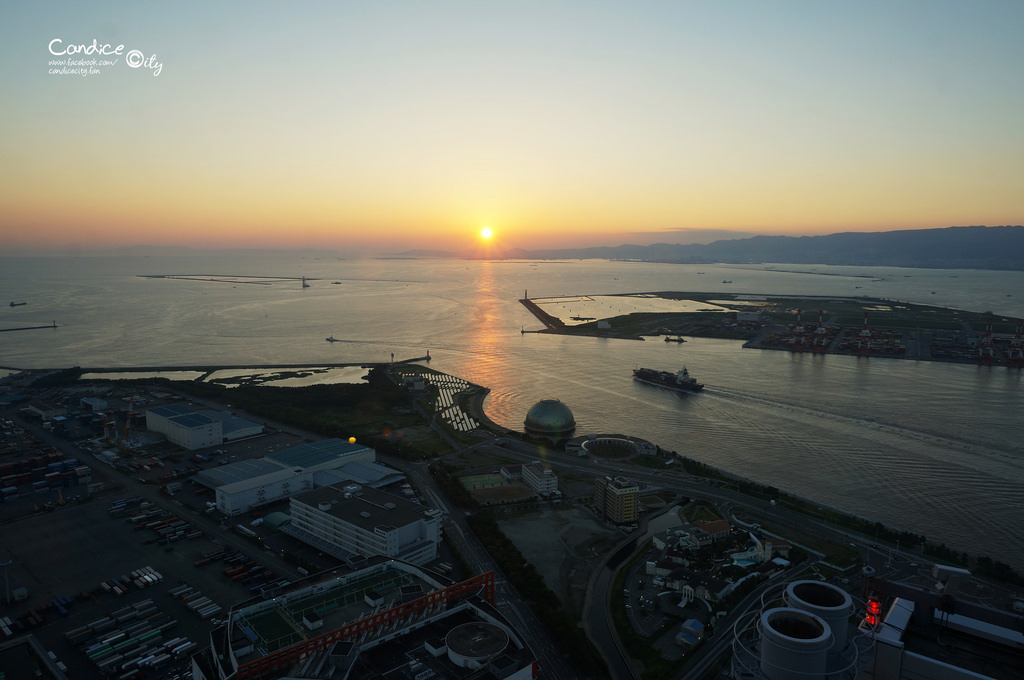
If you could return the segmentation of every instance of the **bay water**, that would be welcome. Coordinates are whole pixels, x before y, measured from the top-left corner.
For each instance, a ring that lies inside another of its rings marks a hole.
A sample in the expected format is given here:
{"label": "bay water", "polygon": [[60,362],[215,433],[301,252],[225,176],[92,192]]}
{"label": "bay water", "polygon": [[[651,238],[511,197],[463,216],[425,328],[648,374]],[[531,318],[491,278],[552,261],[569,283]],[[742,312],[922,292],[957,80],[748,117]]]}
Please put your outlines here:
{"label": "bay water", "polygon": [[[0,365],[21,368],[385,362],[431,354],[430,367],[490,388],[484,409],[497,423],[519,430],[529,408],[541,398],[559,398],[573,410],[580,434],[603,432],[637,436],[726,471],[976,554],[986,554],[1024,570],[1024,378],[1020,369],[747,349],[735,341],[694,338],[683,344],[522,333],[542,327],[517,299],[672,291],[761,295],[867,296],[1024,317],[1024,272],[790,265],[680,265],[608,261],[475,261],[447,259],[353,259],[284,253],[243,256],[0,258],[0,329],[57,323],[57,329],[0,332]],[[700,395],[682,395],[633,381],[632,368],[643,366],[673,371],[684,365],[707,387]],[[804,323],[816,322],[815,303],[807,302]],[[190,275],[189,279],[151,278],[147,275]]]}

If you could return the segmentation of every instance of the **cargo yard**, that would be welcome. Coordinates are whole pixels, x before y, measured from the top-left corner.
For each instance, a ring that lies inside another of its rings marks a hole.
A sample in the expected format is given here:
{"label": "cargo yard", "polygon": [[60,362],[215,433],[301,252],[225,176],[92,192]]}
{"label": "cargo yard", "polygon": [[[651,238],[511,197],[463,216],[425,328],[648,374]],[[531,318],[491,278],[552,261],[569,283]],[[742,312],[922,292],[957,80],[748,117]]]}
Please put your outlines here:
{"label": "cargo yard", "polygon": [[[239,660],[238,677],[328,662],[338,635],[422,619],[431,623],[426,649],[440,648],[430,639],[481,623],[472,617],[441,621],[435,607],[438,593],[495,592],[492,572],[446,586],[440,581],[466,570],[457,553],[430,544],[456,523],[446,511],[422,507],[405,475],[377,460],[375,451],[351,437],[322,439],[198,403],[151,384],[80,383],[32,390],[18,402],[16,389],[7,389],[0,450],[4,489],[0,509],[0,561],[9,590],[0,618],[0,667],[47,668],[42,677],[104,677],[125,680],[184,680],[191,677],[224,677],[226,658],[218,645],[230,644]],[[565,608],[585,611],[594,565],[632,525],[605,512],[601,519],[557,505],[528,521],[513,516],[500,523],[526,559],[544,565],[543,577]],[[668,556],[660,564],[652,552],[640,570],[624,574],[623,598],[612,606],[620,630],[658,640],[659,655],[674,662],[699,643],[707,604],[692,607],[680,633],[680,599],[655,608],[656,598],[685,592],[691,581],[716,594],[730,584],[683,572]],[[782,534],[760,543],[745,527],[760,527],[737,519],[736,536],[728,519],[697,517],[671,549],[695,554],[721,540],[720,553],[697,555],[708,570],[732,558],[727,576],[781,573],[790,563],[768,559],[789,547]],[[449,460],[472,472],[461,481],[478,502],[505,486],[538,493],[546,468],[523,466],[515,481],[513,448],[472,444]],[[443,375],[435,407],[456,436],[473,427],[461,400],[476,387]],[[420,552],[400,554],[384,544],[353,549],[327,538],[362,528],[359,541],[393,531],[397,524]],[[805,338],[799,309],[792,323],[760,326],[760,338],[795,352],[794,338]],[[590,474],[564,474],[556,496],[588,504]],[[350,677],[394,667],[398,655],[366,652]],[[534,657],[516,641],[500,661],[525,677]],[[846,586],[858,552],[850,542],[850,553],[821,577]],[[621,479],[623,493],[639,494],[641,486],[659,486],[665,474],[630,470],[643,483]],[[844,334],[826,332],[810,339],[842,352]],[[592,449],[594,470],[626,462]],[[401,387],[421,395],[427,378],[406,374]],[[895,331],[871,352],[901,348],[903,337]],[[420,668],[438,662],[431,653],[399,665]],[[673,501],[651,493],[642,502],[660,508]],[[556,534],[565,554],[553,560],[550,539]],[[401,573],[377,574],[393,562]],[[321,534],[309,531],[313,525],[331,527]],[[531,422],[550,424],[541,411]],[[578,456],[564,465],[579,471]],[[732,323],[755,324],[755,320],[734,318]],[[525,443],[521,455],[536,455]]]}
{"label": "cargo yard", "polygon": [[[314,489],[343,501],[351,496],[380,516],[363,533],[383,522],[399,524],[418,561],[453,560],[449,549],[438,555],[440,517],[419,504],[401,472],[376,463],[375,452],[352,437],[323,439],[222,409],[224,405],[190,400],[154,384],[67,383],[41,388],[31,383],[37,373],[22,386],[19,375],[5,381],[0,414],[0,463],[2,474],[0,561],[11,592],[0,607],[0,668],[35,666],[49,676],[97,677],[178,680],[190,677],[192,655],[210,645],[210,631],[223,626],[232,608],[301,588],[305,578],[366,567],[366,556],[338,548],[289,525],[291,504]],[[306,513],[324,510],[315,502]],[[46,373],[61,380],[61,370]],[[463,413],[452,404],[446,412]],[[352,516],[370,517],[366,509]]]}
{"label": "cargo yard", "polygon": [[826,354],[841,354],[1024,367],[1024,321],[997,315],[881,299],[804,296],[792,297],[741,294],[660,292],[612,296],[576,296],[570,307],[565,298],[525,298],[519,301],[544,325],[544,329],[524,332],[551,333],[684,343],[683,336],[743,339],[746,347]]}
{"label": "cargo yard", "polygon": [[[313,571],[333,567],[338,561],[264,525],[263,514],[274,507],[228,519],[214,512],[211,489],[191,481],[203,468],[221,470],[227,464],[261,457],[299,444],[303,439],[279,430],[191,453],[149,437],[142,426],[134,427],[132,409],[149,397],[140,393],[97,414],[76,407],[78,398],[53,398],[70,406],[67,415],[44,421],[26,409],[7,409],[0,421],[0,467],[2,478],[0,565],[4,565],[10,601],[0,606],[0,644],[31,631],[48,654],[37,654],[23,646],[0,650],[0,668],[46,664],[72,677],[187,678],[192,653],[209,644],[209,634],[233,606],[265,590],[279,589]],[[98,447],[105,430],[117,442],[108,449]],[[130,457],[122,454],[127,437],[135,450]]]}
{"label": "cargo yard", "polygon": [[[76,674],[86,677],[109,673],[135,659],[139,670],[171,667],[193,648],[186,643],[207,644],[209,632],[228,608],[264,587],[277,587],[297,577],[296,569],[258,546],[252,537],[218,524],[172,501],[159,505],[136,496],[113,498],[110,494],[8,522],[4,528],[9,580],[27,591],[25,600],[8,607],[14,632],[30,630]],[[143,652],[153,651],[173,640],[178,644],[164,651],[169,657],[144,663]],[[124,648],[125,641],[137,652]]]}

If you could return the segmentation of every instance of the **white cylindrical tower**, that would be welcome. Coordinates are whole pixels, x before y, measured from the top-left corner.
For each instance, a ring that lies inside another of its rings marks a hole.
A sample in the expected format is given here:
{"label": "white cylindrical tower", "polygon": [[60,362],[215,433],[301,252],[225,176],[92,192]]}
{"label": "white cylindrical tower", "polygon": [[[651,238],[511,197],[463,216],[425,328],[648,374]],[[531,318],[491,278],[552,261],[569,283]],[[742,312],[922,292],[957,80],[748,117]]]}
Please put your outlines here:
{"label": "white cylindrical tower", "polygon": [[760,617],[761,643],[760,668],[768,680],[819,680],[824,677],[827,669],[827,652],[832,643],[832,634],[827,623],[819,617],[809,612],[794,608],[780,607],[764,611]]}
{"label": "white cylindrical tower", "polygon": [[497,656],[505,650],[509,643],[509,635],[501,628],[491,623],[479,622],[470,622],[458,626],[450,631],[446,637],[446,644],[449,660],[459,667],[476,670],[484,667],[488,661]]}
{"label": "white cylindrical tower", "polygon": [[789,606],[815,614],[827,623],[833,635],[833,640],[829,650],[830,655],[838,654],[844,651],[847,642],[849,619],[853,615],[854,605],[853,600],[849,594],[836,586],[815,580],[800,580],[788,584],[785,593],[785,601]]}

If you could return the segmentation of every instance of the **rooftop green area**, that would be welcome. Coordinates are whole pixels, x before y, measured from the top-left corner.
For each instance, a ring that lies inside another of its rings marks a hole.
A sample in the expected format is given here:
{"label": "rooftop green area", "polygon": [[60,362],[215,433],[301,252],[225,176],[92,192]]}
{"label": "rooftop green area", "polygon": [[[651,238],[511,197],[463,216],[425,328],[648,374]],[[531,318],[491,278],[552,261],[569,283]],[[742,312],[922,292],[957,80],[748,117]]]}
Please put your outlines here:
{"label": "rooftop green area", "polygon": [[[306,617],[324,618],[326,630],[363,615],[372,607],[365,602],[365,595],[371,592],[381,596],[394,592],[401,586],[415,583],[416,579],[402,571],[383,567],[339,579],[328,588],[322,583],[289,596],[279,597],[270,603],[262,602],[253,607],[240,609],[236,615],[257,639],[257,643],[266,654],[316,635],[319,631],[308,632],[303,628],[302,619]],[[395,596],[389,596],[387,600],[393,600]]]}

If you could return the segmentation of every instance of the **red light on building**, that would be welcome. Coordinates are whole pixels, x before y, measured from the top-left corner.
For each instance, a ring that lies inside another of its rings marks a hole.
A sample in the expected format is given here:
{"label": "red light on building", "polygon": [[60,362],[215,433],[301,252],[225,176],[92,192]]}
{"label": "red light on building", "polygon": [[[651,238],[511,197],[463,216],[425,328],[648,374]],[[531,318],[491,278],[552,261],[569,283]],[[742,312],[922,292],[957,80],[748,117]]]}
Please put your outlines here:
{"label": "red light on building", "polygon": [[868,600],[866,607],[865,618],[865,623],[870,626],[873,627],[879,624],[881,620],[881,605],[879,599],[875,596],[871,596]]}

